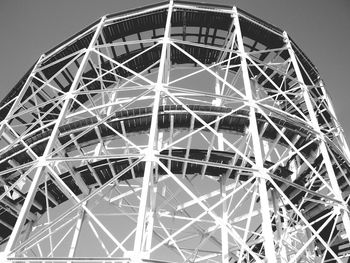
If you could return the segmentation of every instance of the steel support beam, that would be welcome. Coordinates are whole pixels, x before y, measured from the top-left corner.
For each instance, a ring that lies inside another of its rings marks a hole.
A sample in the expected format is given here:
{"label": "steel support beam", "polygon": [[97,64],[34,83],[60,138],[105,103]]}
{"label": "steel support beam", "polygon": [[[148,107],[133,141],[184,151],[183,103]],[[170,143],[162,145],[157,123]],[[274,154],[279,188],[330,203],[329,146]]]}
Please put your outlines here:
{"label": "steel support beam", "polygon": [[[1,196],[0,223],[5,251],[0,256],[0,262],[151,262],[267,262],[324,262],[326,257],[341,263],[340,252],[332,248],[350,236],[350,218],[347,206],[350,181],[346,176],[350,167],[350,153],[330,100],[316,71],[309,62],[307,67],[287,34],[235,8],[209,4],[176,3],[170,2],[105,17],[40,58],[21,84],[22,90],[13,90],[9,96],[17,96],[1,107],[1,112],[10,109],[0,124],[1,140],[0,183],[4,190]],[[98,245],[91,253],[84,250],[86,236],[91,237],[91,245]],[[142,26],[143,22],[153,20],[163,24]],[[263,41],[251,33],[267,33]],[[331,227],[329,237],[323,233]],[[334,237],[338,229],[342,237]]]}
{"label": "steel support beam", "polygon": [[155,175],[152,173],[156,165],[156,160],[155,153],[157,153],[158,143],[158,112],[161,101],[162,92],[165,83],[168,79],[167,65],[169,65],[168,58],[170,56],[169,52],[170,38],[171,19],[173,7],[173,1],[171,0],[168,7],[167,16],[165,27],[164,36],[162,40],[161,39],[162,46],[158,72],[157,81],[153,89],[155,93],[153,102],[151,126],[150,127],[147,151],[144,152],[145,156],[145,169],[142,184],[141,197],[140,202],[135,236],[133,256],[132,262],[140,262],[141,258],[148,258],[153,236],[154,212],[149,207],[148,201],[154,203],[155,194],[153,190],[155,183]]}
{"label": "steel support beam", "polygon": [[234,7],[232,13],[234,21],[237,38],[238,49],[241,57],[241,66],[245,91],[245,95],[247,96],[249,109],[249,128],[252,138],[252,145],[254,153],[256,167],[260,172],[254,172],[254,175],[259,182],[258,188],[259,188],[262,222],[262,231],[264,240],[265,254],[266,258],[269,263],[273,263],[277,262],[275,251],[274,238],[271,222],[268,191],[266,185],[266,179],[268,176],[264,167],[263,154],[257,124],[255,107],[251,84],[249,76],[248,66],[246,58],[247,54],[244,48],[243,38],[240,25],[238,13],[236,7]]}
{"label": "steel support beam", "polygon": [[306,86],[298,63],[296,55],[293,49],[290,41],[288,36],[286,32],[284,32],[284,40],[288,49],[289,55],[291,59],[292,63],[299,82],[303,89],[304,98],[310,118],[310,122],[314,130],[318,133],[320,150],[327,170],[327,174],[329,178],[335,198],[339,200],[343,204],[340,207],[337,203],[334,207],[334,209],[339,209],[342,215],[343,224],[344,224],[348,239],[350,243],[350,220],[349,211],[347,208],[348,206],[344,199],[343,199],[341,190],[338,183],[337,178],[334,171],[332,162],[328,152],[327,145],[325,141],[325,136],[322,132],[319,125],[316,114],[314,110],[310,93],[307,86]]}
{"label": "steel support beam", "polygon": [[[31,185],[24,203],[16,222],[14,229],[10,237],[5,249],[5,255],[9,256],[11,251],[15,248],[16,244],[21,232],[27,216],[35,196],[38,186],[42,179],[42,176],[45,170],[46,163],[46,159],[50,154],[53,147],[59,131],[58,129],[64,119],[66,112],[68,111],[71,100],[67,98],[64,102],[61,112],[57,119],[46,147],[42,157],[38,158],[36,170]],[[82,74],[84,70],[91,51],[99,35],[103,25],[105,18],[104,16],[96,27],[95,33],[83,58],[74,80],[67,94],[71,94],[77,87]]]}

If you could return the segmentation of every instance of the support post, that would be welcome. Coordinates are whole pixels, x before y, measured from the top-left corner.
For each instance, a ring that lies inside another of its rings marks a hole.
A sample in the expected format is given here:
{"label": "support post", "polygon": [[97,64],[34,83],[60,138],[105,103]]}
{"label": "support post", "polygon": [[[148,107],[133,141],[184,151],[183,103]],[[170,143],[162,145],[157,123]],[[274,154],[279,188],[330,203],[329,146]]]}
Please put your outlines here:
{"label": "support post", "polygon": [[[85,211],[86,210],[82,209],[78,212],[79,214],[79,216],[77,220],[75,229],[72,240],[70,248],[68,255],[69,258],[72,258],[75,254],[77,245],[84,219],[85,219]],[[84,205],[86,205],[86,202],[84,202]],[[68,263],[72,263],[71,261]]]}
{"label": "support post", "polygon": [[155,184],[153,172],[156,158],[155,155],[158,148],[157,132],[158,126],[158,113],[161,100],[161,96],[164,83],[168,79],[167,74],[167,67],[168,63],[167,59],[170,55],[169,51],[170,39],[171,18],[173,6],[173,1],[171,0],[169,4],[164,34],[162,41],[162,47],[158,73],[157,81],[154,87],[154,92],[155,92],[152,110],[152,116],[147,149],[144,153],[145,155],[145,169],[142,184],[141,197],[139,207],[134,245],[134,249],[132,257],[132,262],[140,262],[141,258],[149,257],[148,253],[151,247],[153,231],[153,226],[154,222],[153,218],[149,220],[149,217],[154,217],[154,211],[148,208],[148,202],[155,203],[155,197],[156,193],[152,190],[150,192],[150,188],[154,189],[154,184]]}
{"label": "support post", "polygon": [[[55,122],[51,135],[44,151],[43,156],[38,159],[37,167],[30,187],[23,205],[11,235],[4,251],[7,257],[15,247],[21,232],[36,193],[36,191],[41,181],[41,176],[45,170],[46,163],[46,159],[54,147],[54,143],[59,131],[58,129],[65,116],[70,104],[71,100],[69,97],[66,97],[62,108],[60,114]],[[96,30],[91,40],[88,48],[85,53],[76,75],[68,93],[71,94],[77,87],[86,65],[91,51],[99,35],[103,25],[105,18],[104,16],[96,27]]]}
{"label": "support post", "polygon": [[342,193],[336,177],[330,157],[328,153],[327,146],[324,138],[325,136],[322,132],[319,126],[316,114],[314,110],[308,88],[305,84],[301,71],[299,67],[295,53],[292,47],[291,42],[286,32],[284,32],[284,40],[289,53],[290,58],[296,74],[298,80],[303,89],[303,94],[304,98],[310,118],[310,123],[315,131],[318,133],[320,141],[319,147],[326,167],[327,172],[332,188],[334,192],[333,193],[338,200],[344,205],[342,206],[336,206],[335,209],[339,209],[347,235],[348,240],[350,241],[350,219],[348,211],[343,208],[348,206],[347,205],[342,196]]}
{"label": "support post", "polygon": [[274,242],[274,237],[272,229],[268,194],[266,184],[266,177],[268,177],[263,165],[263,157],[259,135],[257,124],[255,108],[250,79],[249,78],[248,66],[246,58],[247,55],[244,49],[243,38],[240,26],[238,13],[236,7],[233,7],[233,16],[237,39],[238,49],[241,59],[241,66],[243,77],[243,82],[245,90],[246,99],[248,100],[249,109],[249,128],[252,138],[253,145],[252,145],[254,153],[256,166],[259,171],[253,173],[257,179],[260,198],[262,221],[262,232],[264,241],[265,253],[266,258],[269,263],[273,263],[277,262],[276,258]]}
{"label": "support post", "polygon": [[271,191],[271,195],[273,206],[275,217],[276,227],[277,239],[280,243],[279,251],[280,251],[279,257],[281,263],[287,263],[288,261],[286,247],[283,243],[283,228],[281,218],[279,214],[279,207],[278,205],[279,195],[276,191],[275,189]]}
{"label": "support post", "polygon": [[225,174],[221,176],[220,181],[220,188],[222,203],[222,212],[221,233],[221,237],[222,257],[222,263],[229,263],[229,250],[228,235],[228,231],[227,227],[228,219],[227,207],[226,196],[227,196],[226,189],[226,185],[227,177]]}

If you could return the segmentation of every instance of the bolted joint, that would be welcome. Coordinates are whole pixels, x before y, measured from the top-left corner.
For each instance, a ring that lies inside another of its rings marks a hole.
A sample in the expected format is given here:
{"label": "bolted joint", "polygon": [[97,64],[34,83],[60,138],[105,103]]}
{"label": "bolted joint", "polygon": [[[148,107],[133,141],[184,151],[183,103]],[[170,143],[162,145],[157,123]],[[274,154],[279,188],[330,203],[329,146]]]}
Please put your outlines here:
{"label": "bolted joint", "polygon": [[154,155],[160,154],[159,153],[159,151],[152,149],[147,149],[149,148],[145,149],[140,152],[144,157],[143,161],[149,161],[156,162],[160,159]]}
{"label": "bolted joint", "polygon": [[339,204],[338,207],[337,205],[335,209],[339,209],[339,214],[348,214],[350,217],[350,206],[343,200],[341,200],[342,204]]}
{"label": "bolted joint", "polygon": [[291,49],[292,49],[291,43],[287,33],[286,31],[283,31],[283,41],[286,45],[286,48]]}
{"label": "bolted joint", "polygon": [[10,261],[8,261],[8,257],[4,251],[3,251],[1,252],[0,253],[0,262],[5,263],[10,263]]}
{"label": "bolted joint", "polygon": [[247,98],[245,102],[244,102],[246,106],[253,108],[256,110],[260,110],[260,108],[257,101],[256,101],[252,98]]}
{"label": "bolted joint", "polygon": [[286,44],[290,43],[290,41],[288,35],[286,31],[283,31],[283,40],[285,44],[286,42]]}
{"label": "bolted joint", "polygon": [[47,166],[48,163],[46,159],[44,158],[46,157],[40,156],[42,157],[38,157],[37,160],[38,161],[36,166],[38,167],[42,167]]}
{"label": "bolted joint", "polygon": [[159,41],[159,43],[161,43],[167,45],[171,43],[170,38],[167,36],[162,37]]}
{"label": "bolted joint", "polygon": [[238,17],[238,13],[237,8],[236,6],[233,6],[232,9],[231,17],[234,18]]}
{"label": "bolted joint", "polygon": [[66,96],[67,100],[72,99],[74,99],[74,96],[72,92],[68,92],[67,94],[66,92]]}
{"label": "bolted joint", "polygon": [[8,124],[8,121],[5,119],[0,122],[0,126],[3,126]]}
{"label": "bolted joint", "polygon": [[341,215],[343,210],[346,214],[347,211],[344,207],[343,205],[336,205],[332,208],[334,209],[334,213],[337,215]]}
{"label": "bolted joint", "polygon": [[256,178],[259,178],[264,179],[268,181],[270,180],[270,177],[266,168],[260,168],[255,172],[253,173]]}
{"label": "bolted joint", "polygon": [[163,83],[159,83],[161,84],[156,84],[154,88],[155,91],[164,92],[166,90],[168,90],[163,86],[167,84]]}

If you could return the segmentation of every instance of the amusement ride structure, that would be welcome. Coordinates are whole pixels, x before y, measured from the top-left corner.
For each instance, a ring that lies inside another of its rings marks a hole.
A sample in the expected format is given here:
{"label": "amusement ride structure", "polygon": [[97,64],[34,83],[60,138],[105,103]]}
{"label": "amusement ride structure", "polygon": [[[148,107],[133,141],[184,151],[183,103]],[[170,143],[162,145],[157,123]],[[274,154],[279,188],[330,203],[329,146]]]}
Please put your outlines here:
{"label": "amusement ride structure", "polygon": [[316,68],[286,32],[235,7],[179,1],[172,1],[129,11],[105,16],[61,44],[42,55],[0,104],[0,220],[1,262],[225,262],[345,262],[349,259],[350,222],[349,218],[350,154],[331,102]]}

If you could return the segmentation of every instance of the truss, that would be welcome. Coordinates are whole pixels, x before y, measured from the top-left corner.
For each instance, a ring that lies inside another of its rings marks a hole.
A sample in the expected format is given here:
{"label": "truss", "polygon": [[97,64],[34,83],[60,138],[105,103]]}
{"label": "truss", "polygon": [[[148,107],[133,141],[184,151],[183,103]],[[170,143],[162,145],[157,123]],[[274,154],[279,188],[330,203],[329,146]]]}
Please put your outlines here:
{"label": "truss", "polygon": [[0,144],[0,230],[2,262],[267,262],[347,262],[350,253],[349,186],[349,151],[328,95],[315,67],[285,32],[235,7],[169,1],[171,2],[106,16],[42,56],[1,103]]}

